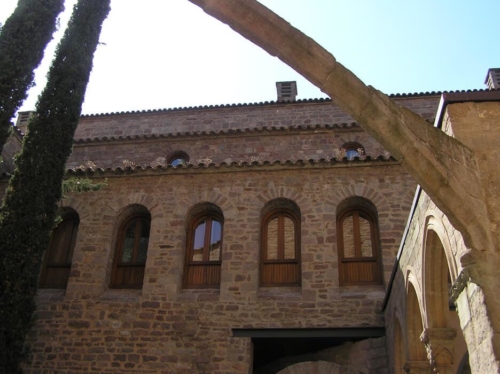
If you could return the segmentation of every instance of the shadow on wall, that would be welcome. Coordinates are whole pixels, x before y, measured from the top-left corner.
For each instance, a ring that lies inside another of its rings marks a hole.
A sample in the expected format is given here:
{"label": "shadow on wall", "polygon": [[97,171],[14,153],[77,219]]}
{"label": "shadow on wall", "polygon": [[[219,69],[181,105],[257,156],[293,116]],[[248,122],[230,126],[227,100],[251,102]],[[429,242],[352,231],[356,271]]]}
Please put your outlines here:
{"label": "shadow on wall", "polygon": [[386,369],[388,360],[385,345],[386,339],[382,338],[348,341],[342,338],[294,338],[272,339],[253,339],[254,349],[254,374],[272,374],[305,373],[309,374],[322,373],[348,373],[352,374],[368,372],[368,370]]}

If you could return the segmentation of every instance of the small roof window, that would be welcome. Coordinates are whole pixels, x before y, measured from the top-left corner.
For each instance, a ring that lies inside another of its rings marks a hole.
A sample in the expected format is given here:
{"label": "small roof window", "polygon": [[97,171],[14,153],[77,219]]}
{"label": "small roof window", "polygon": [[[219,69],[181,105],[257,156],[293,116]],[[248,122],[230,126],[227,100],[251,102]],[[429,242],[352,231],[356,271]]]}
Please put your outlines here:
{"label": "small roof window", "polygon": [[177,151],[173,153],[168,157],[168,164],[174,167],[186,165],[189,163],[189,157],[186,152],[181,151]]}
{"label": "small roof window", "polygon": [[345,151],[345,157],[349,160],[351,160],[356,157],[362,157],[365,153],[364,147],[359,143],[355,142],[347,142],[349,143],[345,143],[342,147]]}

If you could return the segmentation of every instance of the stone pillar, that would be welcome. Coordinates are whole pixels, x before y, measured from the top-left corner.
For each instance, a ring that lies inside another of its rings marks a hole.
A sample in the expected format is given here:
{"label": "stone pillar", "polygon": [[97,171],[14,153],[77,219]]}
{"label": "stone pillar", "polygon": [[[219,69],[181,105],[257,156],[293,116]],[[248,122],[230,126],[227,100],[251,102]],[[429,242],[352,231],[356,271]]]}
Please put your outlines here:
{"label": "stone pillar", "polygon": [[[473,373],[500,373],[500,362],[495,358],[499,356],[500,348],[495,348],[495,341],[500,339],[494,330],[490,316],[493,314],[487,307],[486,296],[483,289],[478,285],[472,281],[465,271],[462,271],[457,280],[452,286],[451,299],[455,303],[460,320],[461,327],[467,344],[469,355],[469,362]],[[487,284],[482,287],[492,287]],[[496,347],[500,347],[499,343]]]}
{"label": "stone pillar", "polygon": [[453,372],[454,341],[457,334],[455,329],[449,328],[425,328],[421,335],[420,339],[424,344],[427,352],[427,356],[433,373],[446,374],[452,374]]}

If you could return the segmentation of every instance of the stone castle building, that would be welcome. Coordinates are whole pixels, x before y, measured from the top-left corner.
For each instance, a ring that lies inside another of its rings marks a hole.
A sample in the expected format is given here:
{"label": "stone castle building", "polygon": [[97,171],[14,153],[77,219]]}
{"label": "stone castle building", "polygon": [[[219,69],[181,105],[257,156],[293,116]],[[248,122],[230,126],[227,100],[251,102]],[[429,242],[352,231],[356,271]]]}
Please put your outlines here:
{"label": "stone castle building", "polygon": [[[41,273],[35,326],[29,339],[30,359],[25,365],[25,373],[350,373],[497,373],[500,350],[496,345],[495,320],[481,287],[471,281],[470,252],[461,233],[390,154],[330,100],[295,100],[297,89],[293,82],[280,82],[276,102],[114,113],[82,116],[75,137],[74,151],[67,165],[68,177],[87,178],[107,185],[96,192],[68,193],[60,203],[61,221],[53,233]],[[494,68],[488,74],[492,86],[486,91],[392,95],[393,100],[464,143],[478,154],[495,198],[498,166],[494,163],[500,139],[500,92],[495,90]],[[23,113],[3,154],[2,192],[13,168],[12,156],[19,150],[29,113]]]}

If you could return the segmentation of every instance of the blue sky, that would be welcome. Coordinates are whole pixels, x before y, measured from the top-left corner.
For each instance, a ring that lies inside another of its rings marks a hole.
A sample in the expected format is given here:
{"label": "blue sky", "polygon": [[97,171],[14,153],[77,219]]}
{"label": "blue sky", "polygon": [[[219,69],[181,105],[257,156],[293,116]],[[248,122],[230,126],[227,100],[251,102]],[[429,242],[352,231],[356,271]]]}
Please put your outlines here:
{"label": "blue sky", "polygon": [[[98,50],[83,109],[83,113],[94,113],[220,104],[269,101],[276,99],[275,82],[294,80],[298,82],[298,98],[326,97],[320,91],[283,63],[257,47],[186,0],[112,0],[112,13],[105,22]],[[483,82],[488,68],[500,67],[499,28],[500,0],[487,0],[261,0],[261,2],[318,42],[364,81],[386,93],[403,93],[484,88]],[[23,110],[33,109],[38,95],[44,84],[44,77],[52,58],[55,42],[46,50],[46,57],[36,76],[36,86],[23,106]],[[0,0],[0,22],[4,22],[16,6],[17,0]],[[67,11],[61,18],[61,30],[69,16]],[[67,0],[67,10],[71,9],[76,0]]]}

